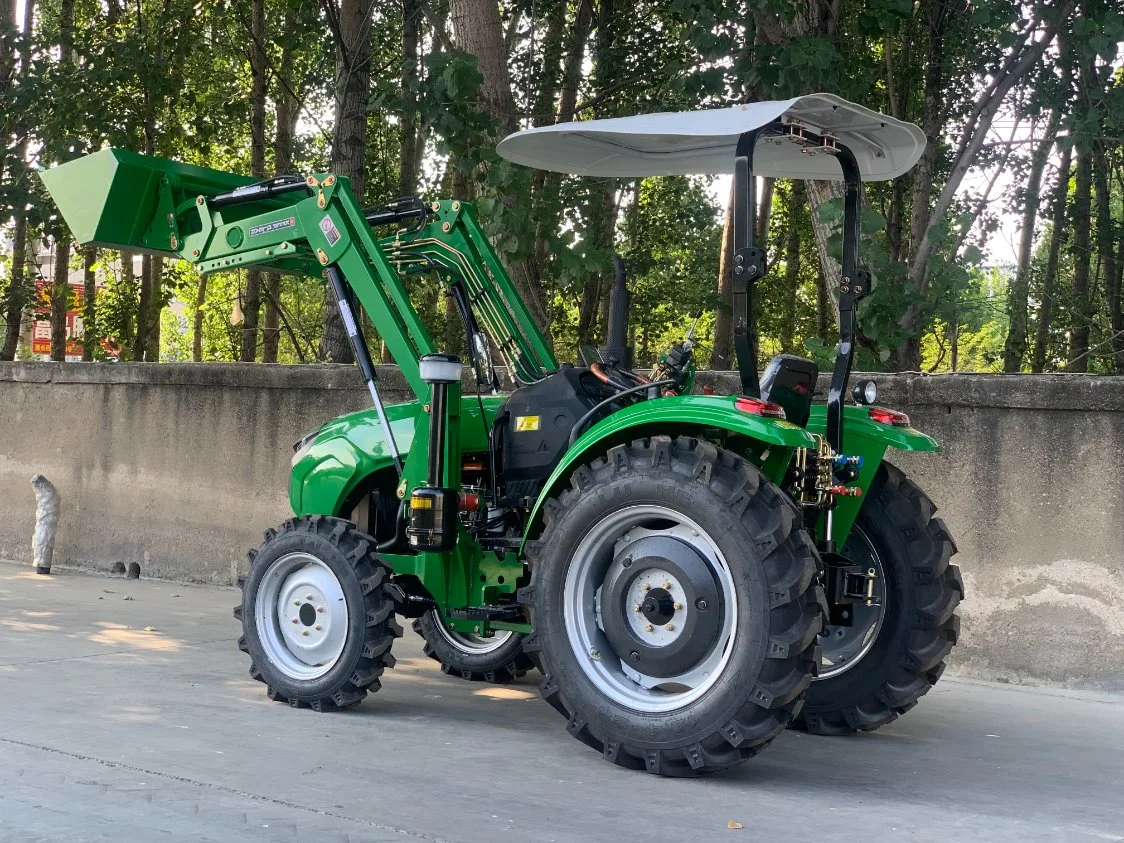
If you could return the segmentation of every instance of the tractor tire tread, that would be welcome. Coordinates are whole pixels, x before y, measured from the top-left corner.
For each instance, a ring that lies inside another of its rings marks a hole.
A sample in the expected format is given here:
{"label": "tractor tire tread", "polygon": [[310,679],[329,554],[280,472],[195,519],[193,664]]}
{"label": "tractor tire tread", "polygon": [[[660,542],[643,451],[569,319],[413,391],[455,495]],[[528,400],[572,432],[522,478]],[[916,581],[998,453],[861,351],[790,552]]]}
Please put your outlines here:
{"label": "tractor tire tread", "polygon": [[[404,631],[395,618],[394,594],[390,587],[392,569],[373,552],[374,542],[349,521],[327,516],[314,515],[288,519],[279,528],[265,530],[263,546],[253,553],[253,565],[262,555],[262,550],[279,536],[295,532],[313,533],[323,538],[336,548],[353,568],[361,587],[366,607],[366,621],[362,651],[351,673],[339,688],[325,695],[308,697],[290,693],[269,684],[260,668],[252,662],[250,669],[251,677],[267,684],[267,697],[273,701],[284,702],[295,708],[309,708],[318,712],[340,711],[353,707],[381,687],[380,678],[386,669],[395,665],[395,659],[389,652],[394,640],[401,637]],[[253,623],[253,614],[244,610],[244,603],[235,608],[236,617],[245,614],[248,621]],[[239,640],[239,648],[248,653],[244,634]],[[243,577],[239,584],[243,589],[246,581]]]}
{"label": "tractor tire tread", "polygon": [[945,660],[958,640],[959,618],[954,612],[965,595],[959,568],[950,561],[957,548],[943,521],[935,517],[936,507],[920,488],[890,463],[884,463],[880,469],[881,484],[871,490],[890,526],[907,539],[913,585],[918,595],[918,606],[894,677],[871,689],[868,697],[858,704],[828,711],[812,704],[793,720],[792,728],[820,735],[839,736],[878,729],[910,710],[937,682],[944,670]]}
{"label": "tractor tire tread", "polygon": [[[704,484],[723,497],[738,514],[760,551],[771,602],[769,609],[775,631],[758,681],[734,718],[700,741],[683,747],[656,749],[630,744],[628,738],[581,720],[559,682],[548,672],[539,688],[541,696],[569,721],[566,729],[613,764],[665,776],[685,777],[722,770],[754,756],[782,733],[802,708],[802,696],[812,680],[818,663],[817,633],[821,632],[826,604],[817,580],[822,568],[814,546],[800,528],[797,507],[740,458],[705,441],[687,437],[655,436],[616,446],[587,466],[578,479],[545,509],[545,525],[538,540],[528,546],[532,583],[519,594],[530,615],[533,611],[540,566],[536,564],[551,543],[559,519],[591,485],[636,467],[681,475],[684,481]],[[541,658],[541,645],[533,633],[525,643],[525,648]]]}

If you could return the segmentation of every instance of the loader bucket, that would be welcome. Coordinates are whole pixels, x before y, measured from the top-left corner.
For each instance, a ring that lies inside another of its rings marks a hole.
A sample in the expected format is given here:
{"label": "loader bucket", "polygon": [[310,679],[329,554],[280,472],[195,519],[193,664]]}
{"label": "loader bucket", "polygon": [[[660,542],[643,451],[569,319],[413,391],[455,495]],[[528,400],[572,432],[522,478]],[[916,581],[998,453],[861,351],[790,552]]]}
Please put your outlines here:
{"label": "loader bucket", "polygon": [[196,196],[225,192],[256,181],[251,178],[118,149],[108,148],[40,172],[40,177],[78,243],[145,253],[172,255],[167,226],[156,216],[171,212]]}

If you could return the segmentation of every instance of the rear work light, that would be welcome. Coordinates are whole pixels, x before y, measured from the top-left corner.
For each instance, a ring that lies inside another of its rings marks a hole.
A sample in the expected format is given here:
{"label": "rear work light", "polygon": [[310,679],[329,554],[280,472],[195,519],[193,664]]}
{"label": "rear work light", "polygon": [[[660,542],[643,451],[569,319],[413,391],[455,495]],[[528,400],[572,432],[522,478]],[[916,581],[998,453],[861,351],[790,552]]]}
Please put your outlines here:
{"label": "rear work light", "polygon": [[768,418],[785,419],[786,417],[784,408],[778,404],[750,397],[738,397],[735,402],[736,409],[751,414]]}
{"label": "rear work light", "polygon": [[868,411],[870,419],[881,424],[898,427],[909,427],[911,423],[909,417],[904,413],[898,411],[876,407],[870,407]]}

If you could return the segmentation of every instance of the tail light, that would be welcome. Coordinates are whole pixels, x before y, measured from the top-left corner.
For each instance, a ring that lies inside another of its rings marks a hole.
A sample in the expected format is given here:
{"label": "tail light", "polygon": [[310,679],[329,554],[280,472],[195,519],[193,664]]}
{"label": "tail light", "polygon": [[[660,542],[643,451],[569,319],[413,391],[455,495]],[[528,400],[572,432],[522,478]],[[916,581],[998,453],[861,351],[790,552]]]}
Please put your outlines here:
{"label": "tail light", "polygon": [[911,423],[909,417],[904,413],[897,411],[884,408],[874,407],[869,407],[868,413],[871,420],[886,425],[898,427],[909,427]]}
{"label": "tail light", "polygon": [[786,419],[785,410],[781,405],[751,397],[738,397],[735,402],[736,409],[751,414],[768,418],[781,419]]}

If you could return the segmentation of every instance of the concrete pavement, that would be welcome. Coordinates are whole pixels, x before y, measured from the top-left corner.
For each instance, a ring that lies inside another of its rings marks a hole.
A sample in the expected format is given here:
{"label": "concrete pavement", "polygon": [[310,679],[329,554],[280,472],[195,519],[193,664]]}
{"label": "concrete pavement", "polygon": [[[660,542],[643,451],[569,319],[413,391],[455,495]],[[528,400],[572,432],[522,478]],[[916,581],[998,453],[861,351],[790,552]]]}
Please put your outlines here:
{"label": "concrete pavement", "polygon": [[384,688],[352,712],[326,716],[271,703],[246,673],[247,659],[233,646],[239,630],[230,616],[235,590],[68,574],[39,578],[28,567],[0,566],[0,841],[185,840],[424,841],[883,840],[1124,840],[1124,696],[943,680],[912,713],[877,733],[845,740],[786,733],[759,757],[726,774],[698,780],[665,780],[612,767],[564,732],[562,720],[538,698],[535,677],[505,688],[446,679],[421,652],[420,641],[410,633],[395,648],[399,665],[384,676]]}

